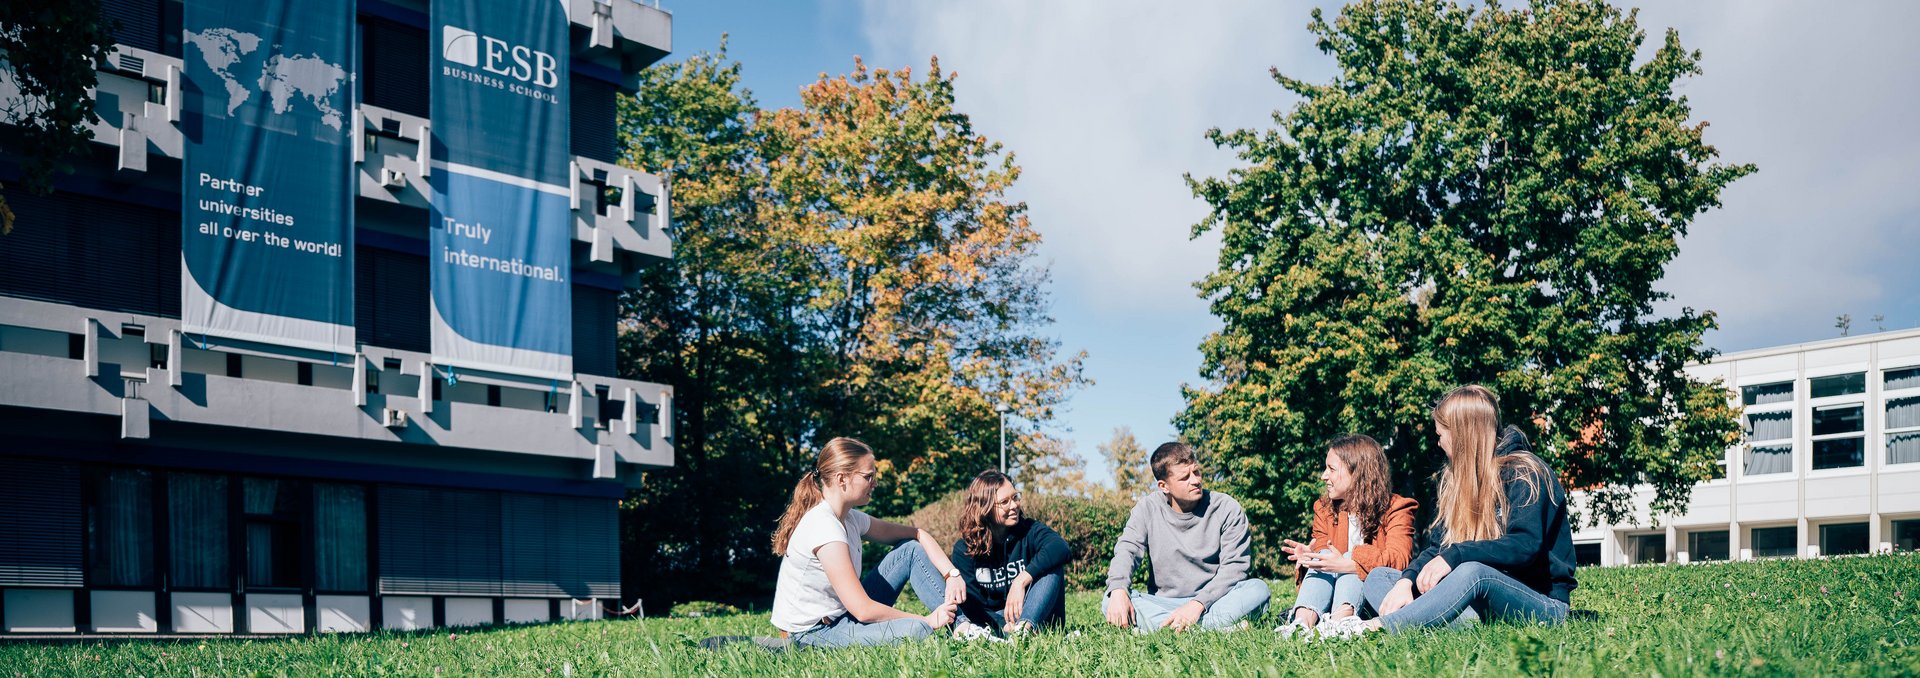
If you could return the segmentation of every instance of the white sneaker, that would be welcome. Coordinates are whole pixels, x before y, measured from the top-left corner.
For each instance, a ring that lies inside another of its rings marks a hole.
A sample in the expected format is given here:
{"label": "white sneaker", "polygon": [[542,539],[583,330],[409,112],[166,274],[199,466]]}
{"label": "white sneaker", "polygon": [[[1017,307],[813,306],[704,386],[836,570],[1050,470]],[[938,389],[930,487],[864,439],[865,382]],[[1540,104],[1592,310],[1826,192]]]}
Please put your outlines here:
{"label": "white sneaker", "polygon": [[953,638],[962,641],[972,641],[984,639],[993,642],[1007,642],[995,635],[991,629],[965,621],[961,621],[954,624]]}
{"label": "white sneaker", "polygon": [[1275,628],[1275,632],[1283,639],[1289,639],[1308,640],[1312,632],[1312,628],[1304,625],[1297,619],[1290,619],[1281,625]]}
{"label": "white sneaker", "polygon": [[1367,624],[1356,615],[1341,618],[1322,623],[1320,627],[1320,634],[1323,639],[1357,638],[1367,633]]}

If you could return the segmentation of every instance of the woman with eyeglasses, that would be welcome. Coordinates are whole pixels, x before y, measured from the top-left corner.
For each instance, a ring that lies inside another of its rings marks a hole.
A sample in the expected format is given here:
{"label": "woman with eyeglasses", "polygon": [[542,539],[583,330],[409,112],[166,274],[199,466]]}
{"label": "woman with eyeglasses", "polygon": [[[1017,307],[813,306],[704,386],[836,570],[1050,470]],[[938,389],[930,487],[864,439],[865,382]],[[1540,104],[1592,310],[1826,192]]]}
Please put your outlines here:
{"label": "woman with eyeglasses", "polygon": [[959,524],[961,538],[956,541],[950,558],[965,580],[968,593],[959,608],[961,619],[956,625],[955,637],[972,638],[992,636],[996,631],[1005,635],[1020,635],[1042,626],[1054,626],[1064,622],[1064,567],[1072,555],[1067,543],[1049,527],[1025,516],[1020,492],[1009,477],[995,469],[980,473],[967,488]]}

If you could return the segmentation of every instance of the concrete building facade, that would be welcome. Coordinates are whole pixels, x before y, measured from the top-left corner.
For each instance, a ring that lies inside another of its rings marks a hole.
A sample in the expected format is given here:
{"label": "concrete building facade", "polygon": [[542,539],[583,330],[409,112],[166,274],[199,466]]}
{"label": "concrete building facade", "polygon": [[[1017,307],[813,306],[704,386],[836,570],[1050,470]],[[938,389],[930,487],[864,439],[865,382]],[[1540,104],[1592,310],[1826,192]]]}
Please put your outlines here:
{"label": "concrete building facade", "polygon": [[[671,14],[630,0],[569,0],[572,184],[572,379],[537,379],[436,365],[428,334],[429,17],[426,0],[359,0],[356,19],[356,107],[353,113],[355,353],[324,353],[195,335],[181,331],[181,158],[188,131],[181,123],[181,3],[177,0],[104,0],[102,7],[120,26],[115,56],[101,65],[93,152],[47,196],[7,192],[19,223],[0,243],[0,634],[278,634],[530,622],[599,617],[620,598],[619,499],[645,469],[673,465],[670,386],[620,378],[615,359],[619,295],[649,261],[669,257],[667,189],[660,177],[618,166],[614,133],[618,95],[634,93],[636,73],[670,52]],[[21,167],[0,159],[0,182],[16,187]]]}

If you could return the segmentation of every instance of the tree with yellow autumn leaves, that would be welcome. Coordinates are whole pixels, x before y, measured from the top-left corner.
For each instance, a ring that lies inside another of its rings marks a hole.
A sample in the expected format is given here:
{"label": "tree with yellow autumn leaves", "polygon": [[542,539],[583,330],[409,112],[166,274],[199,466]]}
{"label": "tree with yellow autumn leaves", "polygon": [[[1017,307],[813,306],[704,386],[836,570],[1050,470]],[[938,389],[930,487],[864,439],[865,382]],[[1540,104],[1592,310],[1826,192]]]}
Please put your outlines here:
{"label": "tree with yellow autumn leaves", "polygon": [[765,536],[817,447],[836,435],[856,436],[873,445],[879,458],[882,483],[870,512],[902,516],[954,489],[999,460],[999,404],[1008,406],[1008,447],[1015,477],[1044,483],[1078,471],[1078,459],[1041,429],[1072,391],[1084,385],[1080,354],[1060,356],[1057,342],[1044,335],[1047,273],[1032,257],[1039,240],[1022,203],[1006,198],[1020,170],[1002,146],[978,133],[954,104],[955,79],[934,62],[921,78],[910,69],[871,69],[856,59],[853,72],[803,87],[798,107],[762,111],[740,84],[740,65],[722,51],[655,67],[642,74],[641,98],[623,101],[621,131],[626,164],[668,177],[672,190],[674,257],[642,271],[642,283],[624,297],[621,363],[627,374],[676,386],[676,466],[651,473],[626,502],[627,581],[666,598],[690,588],[752,596],[775,566]]}

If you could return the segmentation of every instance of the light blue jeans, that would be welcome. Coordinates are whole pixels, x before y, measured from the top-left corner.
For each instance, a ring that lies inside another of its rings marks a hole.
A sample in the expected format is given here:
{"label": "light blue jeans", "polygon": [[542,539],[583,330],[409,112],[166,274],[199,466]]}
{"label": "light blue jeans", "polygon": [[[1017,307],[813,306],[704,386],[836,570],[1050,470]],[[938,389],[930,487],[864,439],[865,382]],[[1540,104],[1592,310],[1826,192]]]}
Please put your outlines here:
{"label": "light blue jeans", "polygon": [[[1429,590],[1398,610],[1379,618],[1384,629],[1393,632],[1408,628],[1463,624],[1475,619],[1541,622],[1556,626],[1568,617],[1569,605],[1532,589],[1494,568],[1478,562],[1467,562],[1457,566]],[[1365,583],[1366,598],[1376,609],[1403,576],[1402,571],[1383,567],[1371,571]]]}
{"label": "light blue jeans", "polygon": [[[1266,583],[1259,579],[1248,579],[1237,583],[1223,596],[1206,609],[1197,623],[1202,629],[1218,629],[1228,627],[1263,610],[1268,603],[1271,593]],[[1163,596],[1130,590],[1128,594],[1134,608],[1134,628],[1140,633],[1150,633],[1162,628],[1171,614],[1194,598]],[[1103,598],[1102,607],[1103,616],[1113,597],[1109,595]]]}
{"label": "light blue jeans", "polygon": [[[896,547],[871,571],[861,579],[866,594],[875,601],[892,606],[909,583],[924,605],[931,609],[945,601],[945,580],[941,573],[934,567],[917,541],[907,541]],[[889,644],[931,636],[936,630],[920,618],[898,619],[872,623],[861,622],[848,613],[833,621],[792,635],[791,639],[796,645],[825,648]]]}
{"label": "light blue jeans", "polygon": [[1358,616],[1365,601],[1363,593],[1363,583],[1358,575],[1350,573],[1336,573],[1308,570],[1298,590],[1293,608],[1289,610],[1289,618],[1294,609],[1307,608],[1317,613],[1322,621],[1333,611],[1343,604],[1352,606],[1354,615]]}

